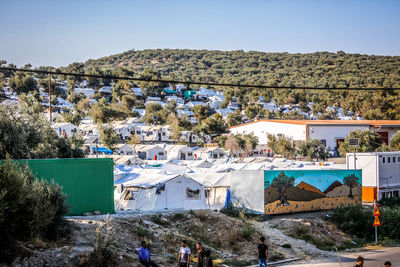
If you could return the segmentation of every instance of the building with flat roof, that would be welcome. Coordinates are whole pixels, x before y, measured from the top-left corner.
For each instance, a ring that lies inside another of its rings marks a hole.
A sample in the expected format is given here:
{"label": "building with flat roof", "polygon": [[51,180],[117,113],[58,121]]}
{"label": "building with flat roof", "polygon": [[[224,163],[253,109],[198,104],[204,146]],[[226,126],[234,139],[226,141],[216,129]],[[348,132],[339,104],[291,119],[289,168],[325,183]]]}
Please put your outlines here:
{"label": "building with flat roof", "polygon": [[279,136],[282,135],[290,137],[295,141],[305,141],[315,139],[319,140],[328,148],[332,150],[336,150],[340,144],[351,131],[358,130],[372,130],[380,134],[384,142],[388,144],[393,136],[400,130],[400,120],[260,120],[231,127],[229,130],[234,134],[251,133],[258,137],[260,144],[268,144],[267,134],[271,134]]}

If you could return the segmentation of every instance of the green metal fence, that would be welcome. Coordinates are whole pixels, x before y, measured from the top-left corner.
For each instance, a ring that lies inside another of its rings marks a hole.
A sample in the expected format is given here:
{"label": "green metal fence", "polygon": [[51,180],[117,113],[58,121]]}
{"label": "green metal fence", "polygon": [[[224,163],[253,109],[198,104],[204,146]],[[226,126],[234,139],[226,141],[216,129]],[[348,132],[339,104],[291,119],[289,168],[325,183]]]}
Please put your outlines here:
{"label": "green metal fence", "polygon": [[83,159],[50,159],[24,160],[28,165],[34,174],[40,179],[44,178],[49,181],[53,180],[62,187],[62,191],[67,195],[67,200],[70,207],[70,211],[69,215],[80,215],[85,212],[99,211],[102,213],[114,213],[114,207],[113,172],[113,160],[109,158]]}

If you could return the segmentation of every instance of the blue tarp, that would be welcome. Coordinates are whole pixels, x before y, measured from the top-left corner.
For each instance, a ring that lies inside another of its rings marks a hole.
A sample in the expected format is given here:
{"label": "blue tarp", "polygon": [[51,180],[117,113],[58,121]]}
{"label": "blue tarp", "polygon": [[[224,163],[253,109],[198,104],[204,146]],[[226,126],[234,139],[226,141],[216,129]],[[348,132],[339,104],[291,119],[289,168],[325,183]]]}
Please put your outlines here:
{"label": "blue tarp", "polygon": [[[101,147],[97,147],[97,152],[103,153],[108,155],[112,155],[113,154],[112,150],[106,149],[108,148]],[[96,147],[91,148],[96,152]]]}

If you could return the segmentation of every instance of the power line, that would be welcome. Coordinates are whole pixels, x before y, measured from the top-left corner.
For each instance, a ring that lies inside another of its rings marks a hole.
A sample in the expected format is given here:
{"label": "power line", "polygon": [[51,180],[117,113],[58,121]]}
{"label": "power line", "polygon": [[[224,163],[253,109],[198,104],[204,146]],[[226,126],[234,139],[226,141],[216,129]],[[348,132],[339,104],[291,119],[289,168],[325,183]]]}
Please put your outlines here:
{"label": "power line", "polygon": [[272,89],[278,89],[301,90],[348,90],[371,91],[391,91],[400,90],[400,87],[389,88],[385,87],[318,87],[296,86],[281,86],[267,85],[245,84],[223,83],[204,82],[196,81],[164,80],[166,79],[152,79],[129,77],[119,76],[76,73],[62,72],[54,71],[38,70],[24,69],[5,67],[0,67],[0,70],[11,71],[16,71],[36,73],[42,74],[53,75],[61,75],[81,77],[96,78],[102,78],[114,80],[127,80],[134,81],[151,82],[162,83],[179,84],[200,85],[209,86],[226,87],[249,88]]}

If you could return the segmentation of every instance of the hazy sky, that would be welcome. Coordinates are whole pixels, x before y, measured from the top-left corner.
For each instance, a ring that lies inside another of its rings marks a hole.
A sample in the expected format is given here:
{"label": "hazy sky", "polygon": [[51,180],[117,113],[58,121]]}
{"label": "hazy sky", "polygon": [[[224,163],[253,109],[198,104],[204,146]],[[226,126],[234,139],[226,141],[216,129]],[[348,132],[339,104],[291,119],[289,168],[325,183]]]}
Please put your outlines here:
{"label": "hazy sky", "polygon": [[335,52],[341,50],[350,53],[389,55],[400,55],[400,0],[353,1],[349,0],[323,0],[309,1],[292,0],[260,1],[244,0],[178,1],[170,0],[150,1],[130,1],[42,0],[0,0],[0,58],[21,66],[27,62],[35,66],[46,65],[59,66],[118,53],[130,49],[163,48],[175,48],[258,51],[302,53],[320,51],[328,51]]}

